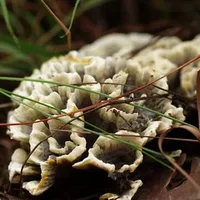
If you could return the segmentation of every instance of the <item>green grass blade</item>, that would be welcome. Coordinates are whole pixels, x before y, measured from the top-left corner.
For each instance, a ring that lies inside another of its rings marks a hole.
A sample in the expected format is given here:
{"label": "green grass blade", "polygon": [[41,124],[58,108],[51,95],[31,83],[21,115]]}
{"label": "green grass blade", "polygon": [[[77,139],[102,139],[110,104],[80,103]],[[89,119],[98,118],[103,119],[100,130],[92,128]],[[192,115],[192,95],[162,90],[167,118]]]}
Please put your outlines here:
{"label": "green grass blade", "polygon": [[4,64],[0,62],[0,75],[11,75],[15,76],[20,75],[25,75],[25,73],[27,70],[25,71],[17,68],[13,68],[13,66],[5,65]]}
{"label": "green grass blade", "polygon": [[[21,53],[22,53],[28,57],[28,56],[32,54],[33,55],[38,55],[44,60],[51,58],[52,56],[56,56],[59,55],[54,52],[56,51],[51,50],[47,47],[37,45],[33,44],[32,44],[21,38],[19,38],[20,48]],[[8,35],[1,33],[0,32],[1,44],[2,42],[14,47],[16,50],[16,47],[13,41]]]}
{"label": "green grass blade", "polygon": [[104,97],[109,97],[109,96],[103,93],[98,92],[94,91],[84,88],[74,85],[69,84],[65,84],[58,82],[51,81],[47,80],[35,79],[30,78],[26,78],[10,77],[0,76],[0,80],[16,81],[26,81],[35,82],[46,83],[59,86],[64,86],[69,87],[74,89],[78,89],[89,93],[92,93],[103,96]]}
{"label": "green grass blade", "polygon": [[[124,143],[130,145],[128,146],[132,145],[132,148],[134,145],[134,149],[135,147],[138,151],[139,149],[142,150],[146,151],[152,154],[156,154],[155,155],[163,157],[161,153],[157,152],[147,148],[143,147],[140,146],[132,143],[125,140],[123,140],[123,142]],[[110,138],[115,138],[117,140],[122,140],[122,139],[119,138],[113,135],[113,133],[110,133],[96,126],[95,126],[92,124],[86,121],[84,122],[97,130],[101,131],[102,134],[107,135],[112,137]]]}
{"label": "green grass blade", "polygon": [[1,89],[0,88],[0,93],[10,98],[14,101],[22,104],[29,107],[29,108],[33,108],[32,109],[37,111],[41,113],[45,116],[48,117],[52,117],[52,115],[50,115],[50,114],[36,108],[32,106],[28,105],[22,101],[18,99],[17,99],[14,97],[13,97],[9,94]]}
{"label": "green grass blade", "polygon": [[[80,4],[79,8],[78,9],[74,18],[76,18],[80,16],[85,12],[91,9],[99,6],[110,1],[114,1],[112,0],[86,0],[88,1],[84,1],[84,3]],[[51,30],[42,36],[38,42],[40,44],[45,44],[52,39],[55,35],[59,33],[60,29],[60,27],[57,23]],[[63,19],[63,23],[67,25],[70,23],[71,15],[72,17],[72,12],[71,12]]]}
{"label": "green grass blade", "polygon": [[[161,160],[160,160],[148,153],[144,151],[142,151],[143,153],[152,159],[164,166],[173,171],[175,170],[169,165]],[[162,157],[163,157],[163,156],[162,155]]]}
{"label": "green grass blade", "polygon": [[29,56],[28,56],[24,53],[21,51],[20,50],[20,49],[8,43],[4,42],[0,42],[0,52],[8,54],[9,56],[18,60],[21,60],[26,62],[31,65],[33,65],[33,63]]}
{"label": "green grass blade", "polygon": [[197,128],[191,124],[188,123],[177,119],[166,115],[162,113],[152,109],[148,108],[144,106],[142,106],[132,103],[130,103],[130,105],[134,105],[133,106],[146,111],[153,113],[159,116],[164,117],[178,123],[192,127],[194,127]]}
{"label": "green grass blade", "polygon": [[[38,104],[42,105],[51,109],[57,110],[56,111],[61,113],[65,113],[65,112],[59,109],[41,102],[37,101],[27,97],[22,96],[4,89],[0,89],[0,93],[2,90],[2,94],[4,91],[4,95],[5,93],[9,94],[6,96],[11,97],[12,97],[11,95],[19,97],[23,99],[25,99]],[[113,136],[113,134],[106,131],[86,121],[85,122],[85,123],[94,128],[97,130],[101,131],[102,134],[111,135],[112,138]],[[161,156],[163,155],[155,151],[147,149],[148,148],[142,147],[143,150],[153,154],[155,154],[159,156]],[[22,100],[18,100],[19,103],[22,103]],[[135,146],[135,147],[140,148],[140,146],[136,145]],[[115,138],[119,139],[118,137]],[[49,118],[51,116],[50,114]],[[27,106],[29,106],[28,104]]]}
{"label": "green grass blade", "polygon": [[[0,80],[17,81],[27,81],[36,82],[52,84],[60,86],[64,86],[69,87],[74,89],[78,89],[86,92],[93,93],[99,95],[100,95],[107,98],[111,98],[110,96],[103,93],[98,92],[94,91],[84,88],[74,85],[69,84],[65,84],[57,82],[45,80],[37,79],[26,78],[10,77],[0,76]],[[178,119],[171,117],[159,112],[149,108],[132,103],[130,105],[134,106],[140,109],[147,110],[145,111],[151,112],[159,116],[164,117],[171,120],[181,124],[193,127],[197,128],[196,127],[186,122],[178,120]]]}
{"label": "green grass blade", "polygon": [[7,28],[16,44],[19,46],[19,41],[15,34],[14,33],[14,32],[10,23],[9,16],[6,4],[6,1],[4,0],[0,0],[0,2],[2,10],[3,15]]}
{"label": "green grass blade", "polygon": [[71,18],[69,28],[68,27],[69,31],[70,31],[72,27],[73,23],[76,13],[78,6],[80,2],[80,0],[76,0],[76,1],[75,5],[73,9]]}
{"label": "green grass blade", "polygon": [[[100,132],[94,131],[89,129],[80,127],[76,125],[72,124],[71,125],[82,129],[90,132],[97,135],[109,138],[110,139],[114,140],[123,144],[125,144],[136,150],[142,151],[143,153],[161,164],[166,167],[172,170],[174,169],[172,168],[164,162],[158,159],[154,156],[153,155],[155,155],[161,157],[162,157],[162,154],[159,153],[150,149],[137,145],[133,143],[129,142],[117,137],[110,133],[109,133],[102,129],[86,121],[85,122],[85,123],[98,130],[102,132]],[[12,96],[16,96],[33,102],[55,110],[59,112],[63,112],[63,111],[59,109],[45,104],[34,100],[27,97],[24,97],[22,96],[6,90],[4,89],[0,89],[0,93],[12,99],[12,100],[22,104],[37,111],[41,113],[45,116],[48,117],[52,117],[52,115],[36,108],[32,106],[28,105],[21,100],[15,98]],[[63,120],[59,119],[57,120],[62,120],[60,121],[64,122]],[[150,154],[154,154],[152,155]]]}
{"label": "green grass blade", "polygon": [[9,97],[16,96],[22,99],[22,100],[18,100],[20,104],[21,103],[22,103],[23,98],[24,99],[28,100],[32,102],[36,103],[48,108],[56,110],[58,112],[65,113],[65,112],[57,108],[46,104],[39,101],[37,101],[33,99],[20,95],[17,94],[4,89],[0,88],[0,91],[4,91],[2,92],[6,93],[10,95]]}
{"label": "green grass blade", "polygon": [[[84,130],[92,133],[96,135],[102,136],[118,142],[129,146],[135,150],[137,150],[141,151],[145,154],[151,158],[155,160],[166,167],[172,170],[173,170],[173,168],[167,164],[158,159],[154,156],[149,153],[151,153],[161,156],[161,154],[152,150],[148,149],[138,145],[132,143],[119,138],[113,135],[108,134],[110,135],[105,134],[95,131],[89,129],[84,127],[85,128],[81,128]],[[74,124],[72,125],[78,128],[80,128],[80,127]]]}

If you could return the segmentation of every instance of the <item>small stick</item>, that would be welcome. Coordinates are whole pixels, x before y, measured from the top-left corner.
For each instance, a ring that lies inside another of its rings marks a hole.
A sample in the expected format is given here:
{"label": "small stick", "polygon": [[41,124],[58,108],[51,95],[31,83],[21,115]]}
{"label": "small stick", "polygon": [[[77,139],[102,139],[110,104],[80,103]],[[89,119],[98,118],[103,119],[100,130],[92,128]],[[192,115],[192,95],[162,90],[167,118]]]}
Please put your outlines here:
{"label": "small stick", "polygon": [[10,107],[12,107],[14,104],[10,102],[8,103],[4,103],[0,104],[0,109]]}
{"label": "small stick", "polygon": [[182,94],[179,94],[173,91],[167,90],[163,88],[156,85],[151,85],[154,87],[167,92],[170,94],[171,94],[176,97],[180,99],[185,101],[187,104],[189,100],[191,103],[195,103],[195,99],[191,99],[181,95]]}
{"label": "small stick", "polygon": [[[189,139],[183,138],[179,138],[165,137],[164,140],[180,141],[183,142],[192,142],[199,143],[199,141],[195,139]],[[148,138],[155,139],[155,138],[159,139],[161,137],[157,136],[147,136],[133,135],[127,135],[123,134],[125,135],[117,134],[118,133],[114,134],[117,136],[124,137],[135,137],[144,138]]]}
{"label": "small stick", "polygon": [[[114,136],[127,137],[133,137],[146,138],[157,139],[155,138],[159,139],[161,137],[157,136],[147,136],[135,135],[131,134],[133,135],[127,134],[127,135],[125,134],[121,135],[123,134],[114,133],[116,134],[112,133],[110,133],[116,135]],[[166,137],[165,137],[164,140],[180,141],[183,142],[193,142],[198,143],[199,141],[195,139],[178,138]],[[72,130],[60,129],[52,129],[52,131],[56,131],[63,132],[71,133],[73,132]],[[77,131],[76,129],[76,133],[83,134],[92,134],[91,132],[87,131]]]}
{"label": "small stick", "polygon": [[45,0],[41,0],[41,2],[48,11],[54,18],[61,27],[66,34],[67,36],[67,44],[68,52],[71,48],[71,33],[70,31],[63,23],[54,13],[50,8],[44,1]]}
{"label": "small stick", "polygon": [[111,111],[115,114],[115,115],[120,117],[120,119],[121,117],[123,121],[132,129],[133,129],[132,125],[121,115],[119,110],[114,109],[114,110]]}

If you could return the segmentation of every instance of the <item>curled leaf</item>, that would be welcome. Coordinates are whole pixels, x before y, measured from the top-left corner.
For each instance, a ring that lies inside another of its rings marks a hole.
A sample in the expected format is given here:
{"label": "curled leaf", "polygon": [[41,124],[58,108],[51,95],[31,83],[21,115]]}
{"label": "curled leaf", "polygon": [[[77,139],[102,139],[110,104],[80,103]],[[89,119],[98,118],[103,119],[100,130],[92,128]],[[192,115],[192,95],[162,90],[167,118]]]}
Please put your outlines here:
{"label": "curled leaf", "polygon": [[[160,151],[163,155],[175,168],[176,169],[183,175],[187,178],[187,179],[194,187],[195,189],[196,187],[197,191],[200,191],[200,187],[199,183],[198,183],[184,170],[170,157],[163,151],[162,144],[164,139],[171,130],[175,128],[172,128],[168,130],[161,134],[159,139],[158,142],[158,146]],[[200,140],[200,132],[198,128],[197,130],[197,128],[184,125],[180,126],[177,128],[181,128],[186,130],[193,134],[198,140],[199,142]]]}

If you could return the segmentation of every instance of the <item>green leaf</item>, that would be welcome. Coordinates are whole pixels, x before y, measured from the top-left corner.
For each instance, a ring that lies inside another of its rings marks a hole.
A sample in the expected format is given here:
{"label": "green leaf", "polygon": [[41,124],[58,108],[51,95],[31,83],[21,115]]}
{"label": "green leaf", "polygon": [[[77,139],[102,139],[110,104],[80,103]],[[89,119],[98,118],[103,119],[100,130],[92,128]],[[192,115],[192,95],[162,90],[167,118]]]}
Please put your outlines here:
{"label": "green leaf", "polygon": [[15,43],[19,46],[19,41],[15,34],[14,33],[14,32],[10,23],[9,16],[5,0],[0,0],[0,2],[2,9],[3,16],[6,24],[7,28],[9,31]]}
{"label": "green leaf", "polygon": [[72,25],[75,17],[78,6],[80,2],[80,0],[76,0],[76,2],[72,12],[72,14],[69,27],[68,29],[71,30]]}
{"label": "green leaf", "polygon": [[[36,45],[19,38],[20,45],[20,49],[19,50],[25,54],[30,55],[28,54],[39,55],[42,59],[46,59],[45,60],[57,55],[59,55],[45,47],[42,47],[38,45]],[[5,43],[7,43],[13,46],[15,46],[12,39],[8,36],[4,34],[0,33],[1,42],[2,40]]]}
{"label": "green leaf", "polygon": [[27,70],[22,70],[19,68],[11,66],[5,65],[4,65],[0,63],[0,74],[3,75],[8,75],[8,74],[12,76],[23,75],[25,75],[25,72],[28,72],[26,71],[30,72],[30,69],[29,71]]}
{"label": "green leaf", "polygon": [[19,49],[16,47],[8,43],[2,42],[0,42],[0,52],[9,54],[11,56],[19,60],[23,60],[30,64],[33,64],[30,58],[31,57],[29,57]]}

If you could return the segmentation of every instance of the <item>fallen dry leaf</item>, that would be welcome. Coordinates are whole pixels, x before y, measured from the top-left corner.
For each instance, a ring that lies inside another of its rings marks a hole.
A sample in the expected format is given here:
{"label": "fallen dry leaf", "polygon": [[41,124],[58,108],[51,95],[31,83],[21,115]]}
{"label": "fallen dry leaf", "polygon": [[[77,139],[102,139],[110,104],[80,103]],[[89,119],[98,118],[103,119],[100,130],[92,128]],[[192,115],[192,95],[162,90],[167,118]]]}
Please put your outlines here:
{"label": "fallen dry leaf", "polygon": [[[186,180],[180,185],[171,189],[172,190],[168,189],[168,187],[174,176],[173,172],[161,166],[152,166],[154,167],[148,169],[144,175],[145,181],[143,178],[144,185],[138,192],[135,197],[134,199],[137,200],[169,200],[199,200],[200,198],[200,191],[197,191],[195,187],[187,180]],[[200,184],[200,158],[198,157],[194,157],[192,161],[190,176],[198,183]],[[182,160],[179,160],[179,165],[183,164],[183,158],[179,158]]]}

